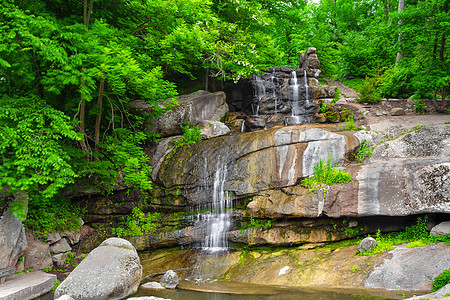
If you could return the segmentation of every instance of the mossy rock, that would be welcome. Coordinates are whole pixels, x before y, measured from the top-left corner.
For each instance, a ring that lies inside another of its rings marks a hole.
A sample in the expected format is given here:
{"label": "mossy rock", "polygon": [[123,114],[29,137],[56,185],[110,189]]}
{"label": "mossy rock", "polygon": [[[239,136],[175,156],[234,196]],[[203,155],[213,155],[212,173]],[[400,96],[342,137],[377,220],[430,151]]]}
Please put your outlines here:
{"label": "mossy rock", "polygon": [[319,123],[325,123],[327,122],[327,118],[326,118],[324,113],[320,113],[320,115],[319,113],[315,119],[316,122]]}
{"label": "mossy rock", "polygon": [[341,120],[341,122],[346,122],[349,116],[352,115],[351,111],[347,109],[343,109],[345,110],[342,110],[340,114]]}
{"label": "mossy rock", "polygon": [[336,123],[340,122],[340,114],[337,112],[327,111],[324,115],[326,119],[326,122],[332,123]]}

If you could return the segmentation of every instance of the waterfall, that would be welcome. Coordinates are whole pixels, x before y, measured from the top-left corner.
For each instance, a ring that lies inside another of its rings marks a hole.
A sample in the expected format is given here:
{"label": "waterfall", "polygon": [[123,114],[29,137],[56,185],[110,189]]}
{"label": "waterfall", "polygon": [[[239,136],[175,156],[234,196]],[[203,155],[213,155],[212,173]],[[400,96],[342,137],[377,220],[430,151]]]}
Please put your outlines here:
{"label": "waterfall", "polygon": [[299,86],[297,80],[297,75],[295,70],[291,73],[292,79],[291,77],[291,82],[293,94],[292,99],[292,115],[295,116],[299,114]]}
{"label": "waterfall", "polygon": [[[205,189],[207,185],[205,182],[203,188],[212,198],[212,202],[201,206],[197,207],[197,215],[195,225],[196,228],[201,228],[203,232],[204,238],[201,244],[201,250],[208,252],[228,251],[227,233],[231,228],[233,223],[232,212],[232,200],[224,189],[225,182],[227,177],[227,165],[223,163],[219,160],[214,176],[213,186]],[[204,171],[206,175],[207,170],[207,162],[205,158]]]}
{"label": "waterfall", "polygon": [[277,115],[278,113],[278,98],[276,92],[275,76],[275,72],[273,71],[270,76],[272,89],[272,97],[274,100],[274,114]]}
{"label": "waterfall", "polygon": [[259,116],[259,104],[261,101],[266,95],[266,90],[264,85],[264,81],[258,75],[254,74],[252,84],[253,82],[255,95],[252,105],[252,112],[253,116]]}
{"label": "waterfall", "polygon": [[309,96],[309,92],[310,86],[309,88],[307,73],[306,69],[304,69],[304,78],[305,94],[305,100],[307,107],[309,104],[309,100],[310,102]]}

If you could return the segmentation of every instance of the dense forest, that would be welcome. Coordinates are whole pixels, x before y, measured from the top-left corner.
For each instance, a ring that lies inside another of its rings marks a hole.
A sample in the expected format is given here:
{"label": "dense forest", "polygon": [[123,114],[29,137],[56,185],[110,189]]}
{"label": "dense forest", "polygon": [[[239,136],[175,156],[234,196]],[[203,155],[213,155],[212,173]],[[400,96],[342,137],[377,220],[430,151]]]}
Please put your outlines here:
{"label": "dense forest", "polygon": [[[146,119],[163,114],[177,104],[176,96],[196,88],[218,89],[225,84],[245,78],[270,66],[297,66],[298,54],[313,46],[321,59],[323,76],[361,85],[360,91],[366,102],[376,102],[382,97],[393,98],[430,99],[439,111],[444,109],[446,90],[450,84],[450,48],[447,41],[450,30],[449,0],[362,0],[281,1],[269,0],[45,0],[40,1],[18,0],[4,0],[0,5],[0,153],[1,157],[0,182],[7,199],[17,198],[10,205],[16,215],[22,217],[27,213],[26,196],[20,201],[19,193],[28,196],[29,218],[33,221],[33,215],[50,216],[63,206],[78,210],[60,195],[61,190],[79,189],[80,182],[87,188],[107,192],[117,183],[144,190],[151,188],[149,158],[144,151],[145,145],[158,141],[158,132],[149,133],[139,130]],[[128,105],[138,98],[154,106],[152,114],[145,116]]]}

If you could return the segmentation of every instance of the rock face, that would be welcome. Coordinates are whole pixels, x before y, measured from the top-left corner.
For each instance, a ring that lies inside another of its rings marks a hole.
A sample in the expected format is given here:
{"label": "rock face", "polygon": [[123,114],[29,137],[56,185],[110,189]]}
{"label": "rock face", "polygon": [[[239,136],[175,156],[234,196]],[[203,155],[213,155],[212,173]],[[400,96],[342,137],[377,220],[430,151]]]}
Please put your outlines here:
{"label": "rock face", "polygon": [[[171,112],[168,112],[152,121],[152,123],[149,127],[150,131],[158,133],[163,137],[174,136],[183,134],[180,125],[186,125],[186,121],[192,124],[199,124],[203,122],[214,121],[219,122],[228,110],[228,106],[225,100],[226,98],[225,93],[221,92],[212,93],[205,91],[198,91],[191,94],[180,96],[178,99],[179,105],[174,107]],[[133,101],[130,105],[138,109],[145,111],[151,111],[152,107],[140,101]]]}
{"label": "rock face", "polygon": [[420,299],[429,300],[433,300],[437,299],[446,300],[450,299],[450,284],[447,284],[447,285],[443,287],[437,291],[433,293],[426,294],[426,295],[409,298],[405,299],[408,300],[416,300]]}
{"label": "rock face", "polygon": [[49,245],[34,236],[32,231],[27,231],[26,234],[29,246],[25,254],[25,269],[41,270],[48,267],[52,267],[53,263],[50,251]]}
{"label": "rock face", "polygon": [[8,208],[0,217],[0,271],[4,269],[12,269],[12,271],[7,273],[14,273],[16,264],[20,256],[26,252],[27,246],[27,241],[24,228],[21,221],[11,214],[11,212]]}
{"label": "rock face", "polygon": [[142,275],[142,267],[136,251],[129,241],[117,238],[111,238],[106,240],[97,248],[92,251],[70,274],[55,291],[55,299],[64,295],[68,295],[76,299],[121,299],[137,291]]}
{"label": "rock face", "polygon": [[330,158],[332,162],[341,165],[347,160],[350,154],[359,144],[359,140],[351,134],[332,132],[313,126],[298,126],[293,126],[217,138],[192,145],[189,151],[178,151],[167,159],[165,155],[167,151],[157,149],[154,156],[153,179],[167,191],[178,186],[183,186],[181,193],[191,205],[212,202],[210,196],[202,193],[201,186],[212,186],[215,172],[219,165],[228,165],[228,174],[224,189],[238,196],[254,195],[264,191],[294,185],[302,178],[312,175],[314,167],[320,160],[326,161]]}
{"label": "rock face", "polygon": [[428,247],[408,248],[405,246],[400,246],[389,252],[393,257],[387,260],[381,265],[375,268],[366,281],[364,285],[367,288],[373,288],[393,290],[425,291],[431,289],[431,281],[444,270],[447,269],[450,262],[450,252],[447,244],[439,244]]}

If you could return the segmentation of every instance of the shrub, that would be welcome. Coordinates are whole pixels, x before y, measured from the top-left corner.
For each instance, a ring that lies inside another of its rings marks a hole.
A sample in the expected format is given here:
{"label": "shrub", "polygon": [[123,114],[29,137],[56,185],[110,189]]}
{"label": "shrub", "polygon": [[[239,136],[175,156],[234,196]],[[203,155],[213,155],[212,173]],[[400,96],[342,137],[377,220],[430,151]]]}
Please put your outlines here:
{"label": "shrub", "polygon": [[378,86],[379,86],[377,78],[366,78],[366,80],[359,90],[357,91],[360,93],[360,97],[355,100],[359,102],[362,103],[377,103],[381,100],[381,96],[377,90]]}
{"label": "shrub", "polygon": [[321,160],[319,162],[314,168],[314,172],[313,176],[302,180],[301,183],[303,185],[311,191],[312,191],[325,185],[332,185],[338,183],[344,183],[352,181],[352,177],[346,172],[342,170],[336,168],[334,164],[331,162],[331,158],[329,158],[326,164]]}
{"label": "shrub", "polygon": [[450,268],[445,270],[437,276],[434,280],[432,285],[433,287],[431,291],[432,292],[436,291],[448,284],[450,284]]}
{"label": "shrub", "polygon": [[359,147],[354,155],[356,161],[361,162],[363,162],[366,158],[370,157],[375,147],[371,146],[371,143],[365,140],[363,140],[363,141]]}

